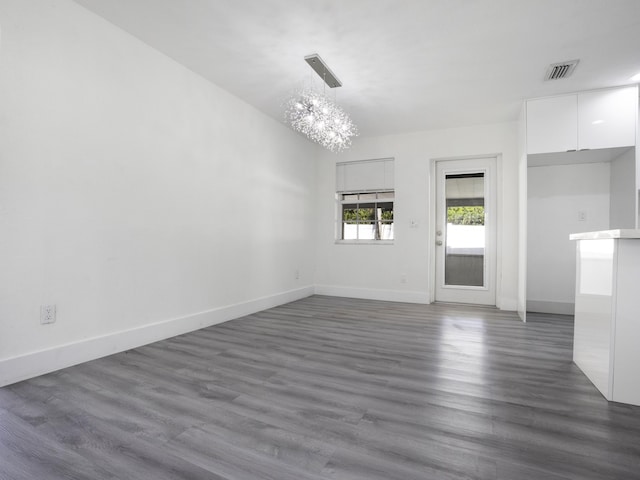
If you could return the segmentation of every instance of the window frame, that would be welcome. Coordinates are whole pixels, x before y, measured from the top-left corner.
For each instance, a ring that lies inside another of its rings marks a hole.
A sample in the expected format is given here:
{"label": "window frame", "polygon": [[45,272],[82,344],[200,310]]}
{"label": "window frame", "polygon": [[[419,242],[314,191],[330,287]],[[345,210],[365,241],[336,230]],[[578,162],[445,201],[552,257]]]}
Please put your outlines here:
{"label": "window frame", "polygon": [[[335,243],[339,244],[364,245],[393,245],[395,240],[395,227],[393,231],[393,238],[389,239],[344,239],[344,205],[356,205],[355,210],[361,210],[358,205],[373,204],[375,210],[379,204],[391,204],[392,217],[391,221],[374,220],[370,220],[360,223],[357,219],[355,225],[364,225],[376,223],[381,224],[385,224],[393,226],[395,222],[395,189],[389,189],[364,190],[352,191],[344,191],[336,193],[336,222]],[[360,195],[375,195],[374,199],[369,198],[361,199]],[[344,198],[353,196],[357,194],[357,199],[349,198]],[[381,193],[384,197],[380,197]]]}

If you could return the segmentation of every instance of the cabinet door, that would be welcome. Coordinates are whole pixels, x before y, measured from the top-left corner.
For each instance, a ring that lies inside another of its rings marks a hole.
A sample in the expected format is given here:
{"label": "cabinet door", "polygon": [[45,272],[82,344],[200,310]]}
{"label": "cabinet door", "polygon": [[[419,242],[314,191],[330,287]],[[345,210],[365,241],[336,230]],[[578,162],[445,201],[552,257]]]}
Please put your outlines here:
{"label": "cabinet door", "polygon": [[555,97],[531,100],[526,103],[527,113],[526,117],[527,125],[527,154],[558,152],[564,152],[577,149],[577,95],[566,95]]}
{"label": "cabinet door", "polygon": [[635,145],[636,129],[636,118],[638,107],[638,99],[637,86],[625,88],[597,91],[578,94],[578,149],[596,149],[629,146]]}

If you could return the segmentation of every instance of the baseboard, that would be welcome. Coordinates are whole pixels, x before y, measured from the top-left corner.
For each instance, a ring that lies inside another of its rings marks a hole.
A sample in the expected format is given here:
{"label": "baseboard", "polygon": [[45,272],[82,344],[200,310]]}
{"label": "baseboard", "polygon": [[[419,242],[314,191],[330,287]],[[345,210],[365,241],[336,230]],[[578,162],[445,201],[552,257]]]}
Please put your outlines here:
{"label": "baseboard", "polygon": [[[417,291],[402,291],[392,290],[370,289],[351,287],[324,285],[315,285],[315,294],[322,295],[386,301],[427,304],[431,303],[429,297],[428,293]],[[497,307],[501,310],[512,311],[516,311],[517,303],[516,299],[503,299]]]}
{"label": "baseboard", "polygon": [[575,307],[574,303],[566,302],[555,302],[545,301],[527,300],[526,304],[528,312],[543,313],[566,315],[574,315]]}
{"label": "baseboard", "polygon": [[92,360],[220,323],[237,318],[313,295],[315,289],[311,286],[306,287],[214,309],[183,317],[171,319],[131,329],[67,344],[2,360],[0,360],[0,387]]}
{"label": "baseboard", "polygon": [[365,299],[399,302],[429,304],[429,296],[427,292],[372,289],[350,287],[326,285],[315,285],[315,293],[319,295]]}

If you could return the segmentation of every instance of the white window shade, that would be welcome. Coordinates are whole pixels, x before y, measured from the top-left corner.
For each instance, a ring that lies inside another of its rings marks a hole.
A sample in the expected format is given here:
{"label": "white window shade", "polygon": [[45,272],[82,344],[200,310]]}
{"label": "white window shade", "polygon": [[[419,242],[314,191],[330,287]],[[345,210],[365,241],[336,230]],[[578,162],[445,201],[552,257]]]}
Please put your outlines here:
{"label": "white window shade", "polygon": [[394,190],[394,158],[383,159],[338,163],[336,166],[336,189],[337,193],[354,192],[379,191],[390,190]]}

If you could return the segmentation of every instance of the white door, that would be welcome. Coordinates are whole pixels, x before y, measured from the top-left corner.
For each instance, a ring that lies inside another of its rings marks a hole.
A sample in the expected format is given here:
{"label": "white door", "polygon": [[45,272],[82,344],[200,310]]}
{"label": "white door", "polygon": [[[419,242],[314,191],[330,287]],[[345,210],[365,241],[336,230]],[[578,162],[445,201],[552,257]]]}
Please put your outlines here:
{"label": "white door", "polygon": [[496,182],[495,178],[496,158],[436,161],[436,213],[435,246],[435,301],[491,305],[495,305],[496,263]]}

